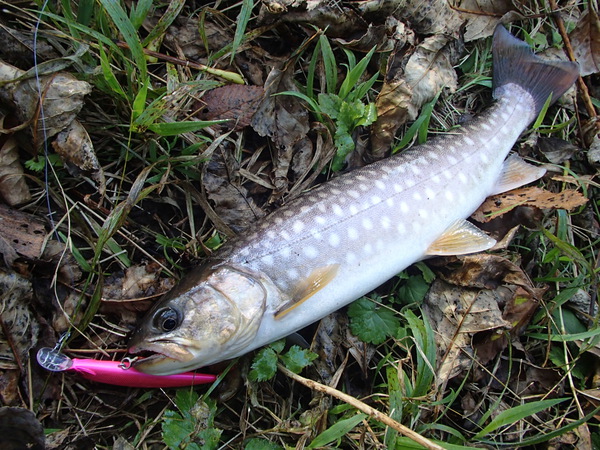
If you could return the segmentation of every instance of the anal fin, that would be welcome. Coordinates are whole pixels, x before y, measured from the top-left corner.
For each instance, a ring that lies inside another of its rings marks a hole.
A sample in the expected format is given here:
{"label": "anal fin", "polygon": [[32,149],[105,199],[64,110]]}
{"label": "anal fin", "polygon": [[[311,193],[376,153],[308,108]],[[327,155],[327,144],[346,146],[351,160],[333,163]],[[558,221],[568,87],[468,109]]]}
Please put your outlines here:
{"label": "anal fin", "polygon": [[312,271],[310,275],[299,283],[294,290],[294,293],[291,300],[282,305],[275,313],[275,319],[279,319],[286,315],[311,297],[319,291],[336,277],[339,267],[339,263],[318,268]]}
{"label": "anal fin", "polygon": [[453,223],[427,250],[426,255],[431,256],[446,256],[466,254],[487,250],[495,245],[496,240],[490,237],[474,225],[463,219]]}
{"label": "anal fin", "polygon": [[545,174],[546,170],[542,168],[527,163],[517,155],[513,154],[506,159],[500,176],[496,183],[493,192],[489,195],[494,195],[512,190],[537,180]]}

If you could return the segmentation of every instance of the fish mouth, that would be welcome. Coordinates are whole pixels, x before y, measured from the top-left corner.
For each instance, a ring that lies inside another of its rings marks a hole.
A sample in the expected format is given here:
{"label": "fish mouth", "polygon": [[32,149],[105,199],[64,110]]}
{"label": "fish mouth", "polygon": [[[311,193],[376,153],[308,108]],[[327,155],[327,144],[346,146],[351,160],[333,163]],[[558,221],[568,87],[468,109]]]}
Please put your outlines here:
{"label": "fish mouth", "polygon": [[168,341],[170,342],[152,343],[141,346],[132,345],[128,350],[130,354],[136,355],[136,360],[133,365],[137,369],[143,372],[160,375],[161,374],[166,374],[182,372],[188,369],[188,365],[194,358],[194,354],[179,343]]}

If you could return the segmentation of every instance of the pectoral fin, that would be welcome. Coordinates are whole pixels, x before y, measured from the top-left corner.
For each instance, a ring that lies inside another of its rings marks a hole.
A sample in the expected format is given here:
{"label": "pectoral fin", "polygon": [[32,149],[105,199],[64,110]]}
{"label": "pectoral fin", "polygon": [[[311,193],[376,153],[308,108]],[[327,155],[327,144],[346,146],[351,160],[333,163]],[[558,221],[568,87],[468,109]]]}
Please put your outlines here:
{"label": "pectoral fin", "polygon": [[472,253],[489,249],[497,242],[468,221],[462,219],[453,223],[428,249],[426,253],[429,256],[448,256]]}
{"label": "pectoral fin", "polygon": [[296,287],[291,300],[287,302],[278,309],[275,314],[275,319],[280,319],[301,304],[307,300],[324,287],[335,278],[339,268],[339,264],[334,264],[328,266],[317,268],[305,279],[300,282]]}
{"label": "pectoral fin", "polygon": [[497,182],[491,195],[502,193],[523,186],[540,178],[545,174],[546,170],[542,168],[528,164],[523,159],[518,156],[513,154],[507,158],[504,164],[502,172]]}

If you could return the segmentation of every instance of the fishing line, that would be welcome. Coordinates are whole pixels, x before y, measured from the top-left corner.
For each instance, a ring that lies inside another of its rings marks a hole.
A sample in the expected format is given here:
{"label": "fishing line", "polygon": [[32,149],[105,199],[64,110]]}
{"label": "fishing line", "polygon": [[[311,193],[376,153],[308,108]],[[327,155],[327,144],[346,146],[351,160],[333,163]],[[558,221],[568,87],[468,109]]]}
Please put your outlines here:
{"label": "fishing line", "polygon": [[45,0],[41,8],[34,28],[33,39],[33,56],[35,80],[36,88],[38,92],[39,104],[39,114],[38,119],[41,124],[41,129],[43,138],[44,158],[44,181],[46,204],[49,220],[56,239],[60,241],[59,235],[55,225],[54,214],[51,204],[49,181],[49,165],[50,165],[45,113],[44,110],[42,89],[38,67],[38,54],[37,50],[38,34],[42,16],[50,0]]}

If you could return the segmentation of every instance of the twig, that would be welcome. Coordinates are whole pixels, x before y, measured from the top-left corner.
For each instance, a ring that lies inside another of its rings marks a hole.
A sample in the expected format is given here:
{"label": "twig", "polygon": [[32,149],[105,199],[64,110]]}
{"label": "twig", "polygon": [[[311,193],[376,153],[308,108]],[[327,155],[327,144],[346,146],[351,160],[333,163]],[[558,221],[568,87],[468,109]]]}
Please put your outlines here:
{"label": "twig", "polygon": [[[559,8],[555,0],[549,0],[550,7],[553,13],[554,18],[564,43],[569,60],[576,61],[575,55],[562,18],[557,12]],[[595,108],[593,105],[587,86],[584,82],[581,76],[578,79],[578,87],[582,100],[591,119],[593,120],[597,115]],[[600,122],[596,122],[596,127],[600,129]]]}
{"label": "twig", "polygon": [[303,377],[292,372],[280,364],[278,364],[278,369],[287,376],[313,390],[321,392],[334,397],[354,407],[390,427],[419,444],[429,449],[436,450],[445,450],[435,443],[396,421],[387,415],[357,399],[336,389]]}

